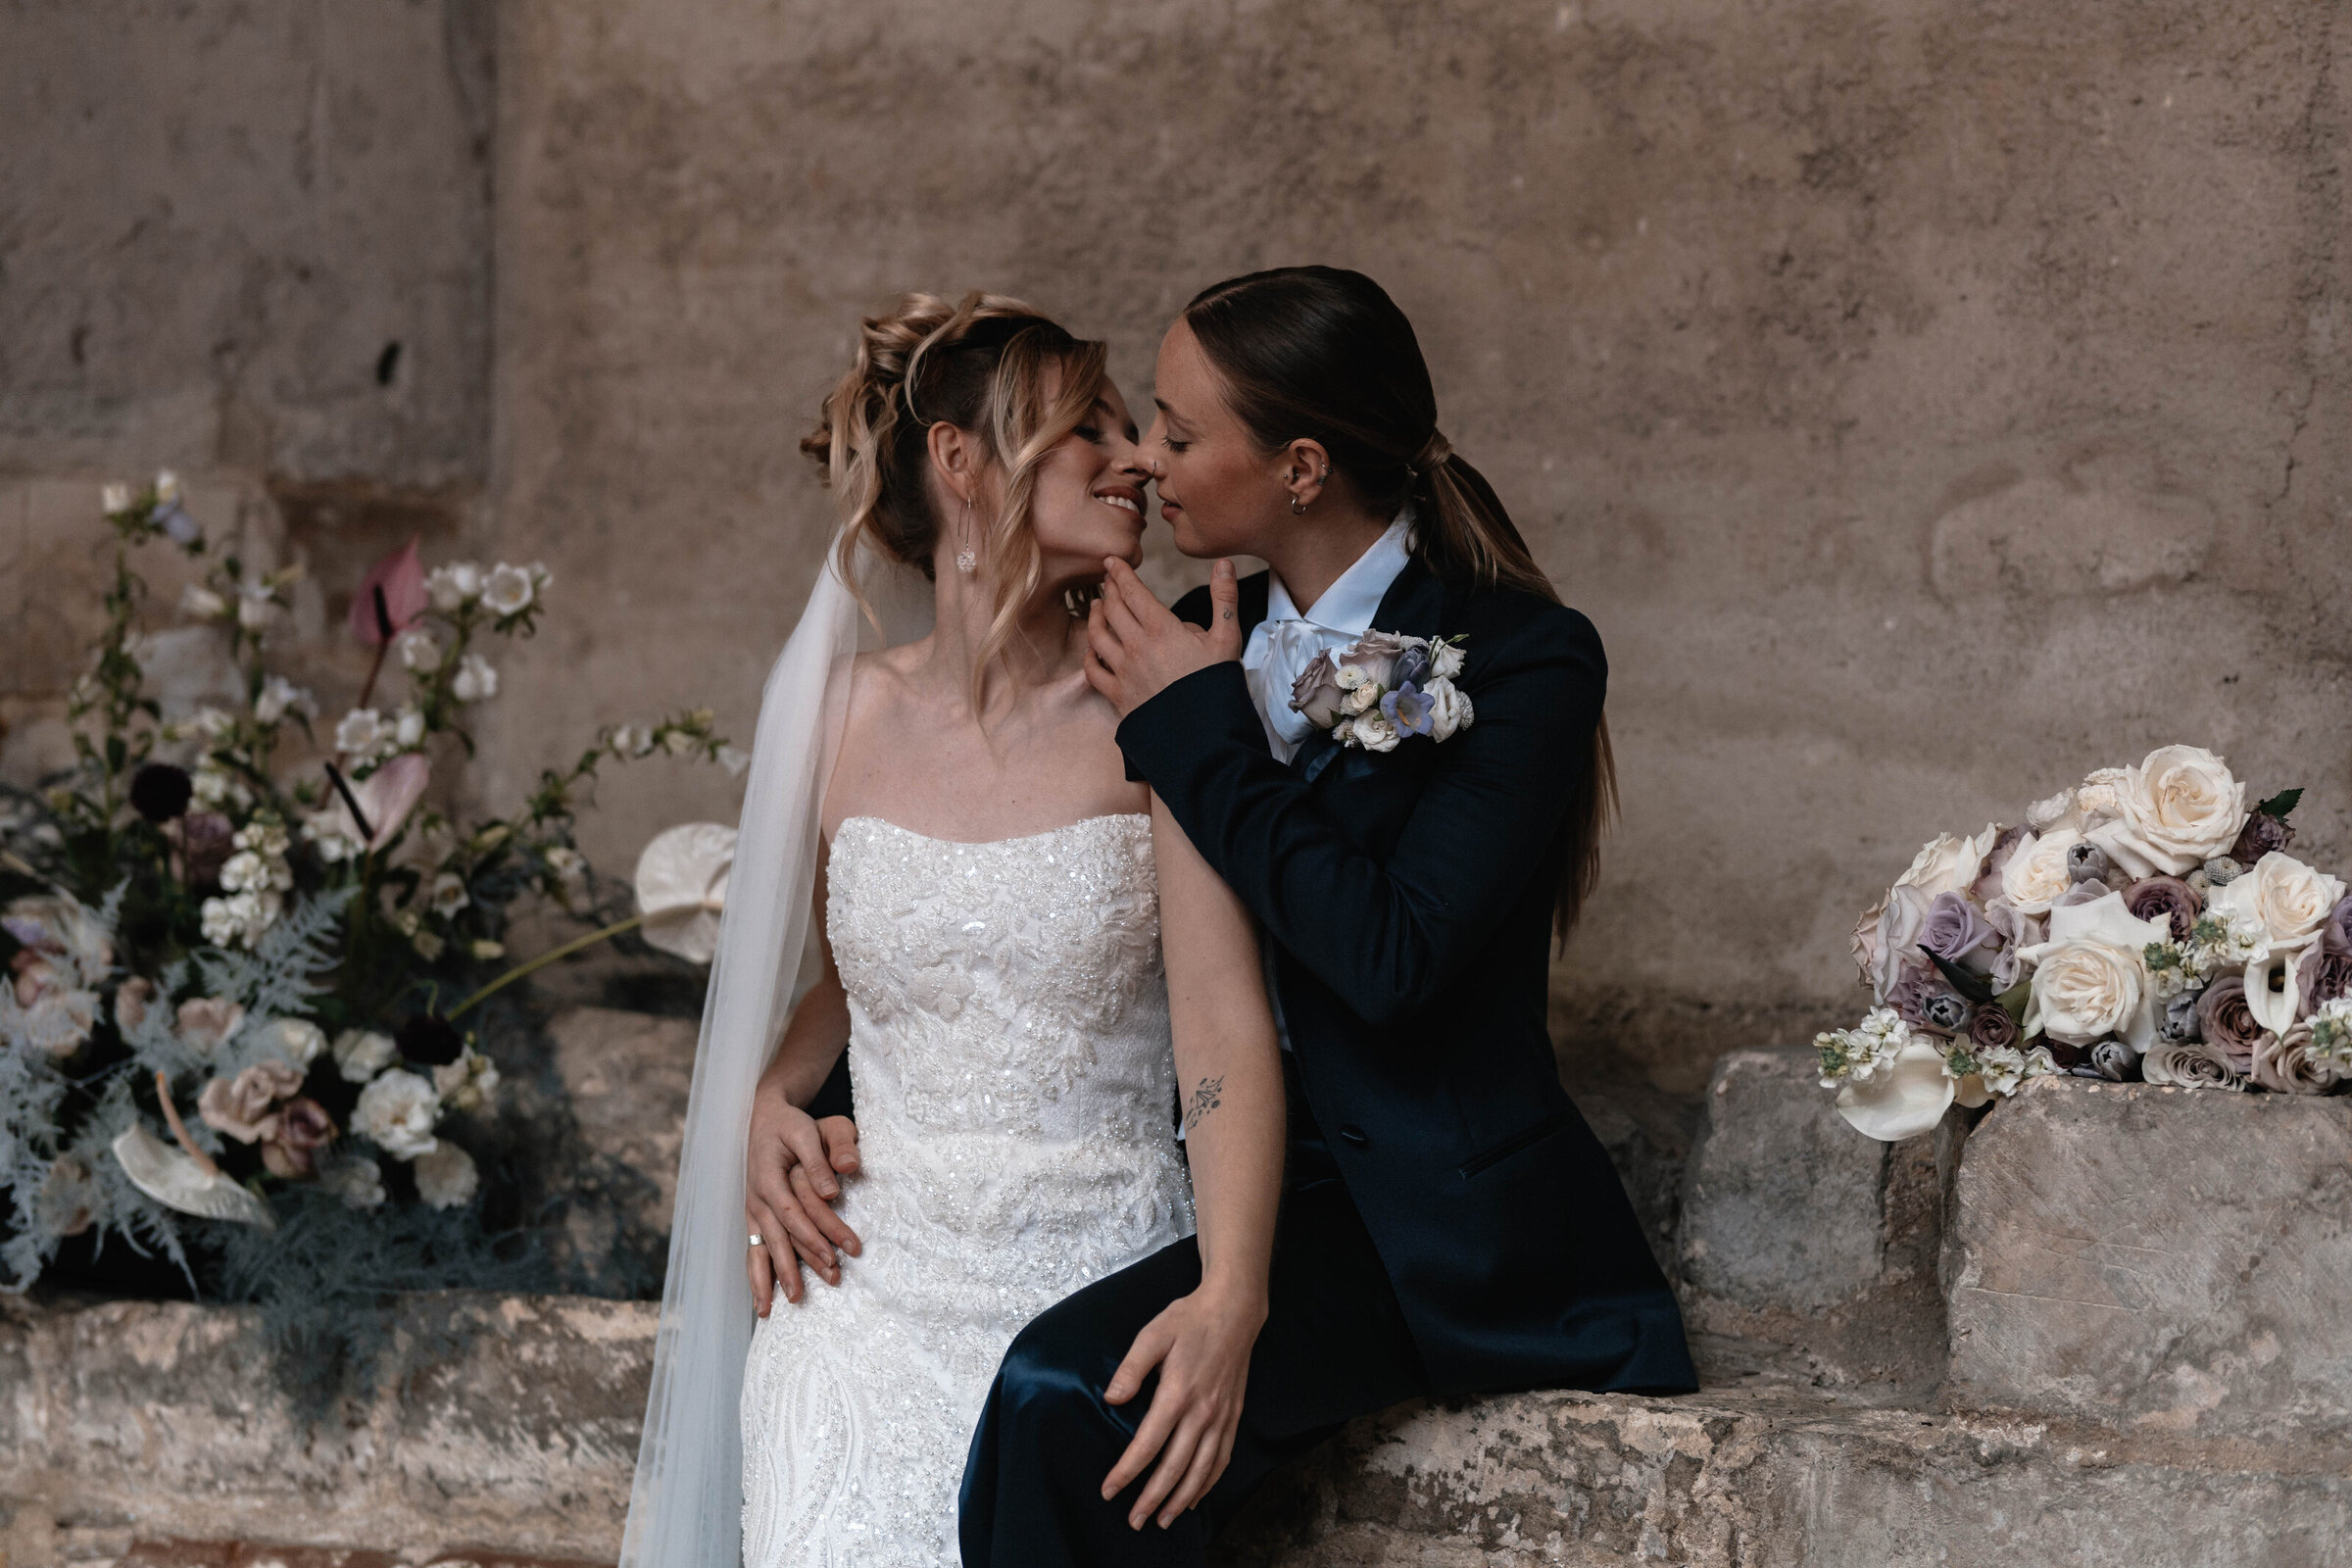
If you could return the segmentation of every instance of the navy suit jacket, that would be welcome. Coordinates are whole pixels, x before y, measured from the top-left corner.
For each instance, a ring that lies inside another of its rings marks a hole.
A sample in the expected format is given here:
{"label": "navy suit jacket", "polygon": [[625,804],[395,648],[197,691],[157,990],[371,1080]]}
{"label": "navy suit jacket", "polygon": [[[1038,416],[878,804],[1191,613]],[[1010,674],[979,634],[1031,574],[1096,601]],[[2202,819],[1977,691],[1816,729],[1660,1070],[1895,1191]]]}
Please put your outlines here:
{"label": "navy suit jacket", "polygon": [[[1183,678],[1126,716],[1117,733],[1131,775],[1145,779],[1274,940],[1274,981],[1307,1107],[1382,1257],[1437,1395],[1553,1386],[1675,1393],[1696,1387],[1678,1310],[1609,1159],[1561,1086],[1546,1026],[1551,906],[1568,852],[1565,809],[1588,767],[1607,681],[1601,643],[1585,615],[1526,593],[1441,580],[1415,561],[1388,590],[1373,626],[1411,636],[1467,634],[1457,686],[1473,700],[1474,723],[1443,743],[1411,736],[1386,755],[1342,747],[1317,732],[1287,765],[1273,759],[1238,662],[1221,662]],[[1265,616],[1266,576],[1242,583],[1245,631]],[[1205,589],[1179,603],[1178,613],[1206,625]]]}

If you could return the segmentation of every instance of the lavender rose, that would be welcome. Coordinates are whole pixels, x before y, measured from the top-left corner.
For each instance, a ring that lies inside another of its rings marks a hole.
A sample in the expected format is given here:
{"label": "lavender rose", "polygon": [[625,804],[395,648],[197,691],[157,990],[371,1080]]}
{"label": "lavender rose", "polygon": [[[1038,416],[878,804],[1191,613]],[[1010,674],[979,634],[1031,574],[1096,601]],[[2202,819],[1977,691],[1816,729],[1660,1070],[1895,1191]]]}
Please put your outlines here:
{"label": "lavender rose", "polygon": [[2297,962],[2298,1017],[2307,1017],[2325,1003],[2352,994],[2352,954],[2330,953],[2324,942],[2313,944]]}
{"label": "lavender rose", "polygon": [[2141,1060],[2142,1076],[2147,1083],[2179,1087],[2240,1090],[2245,1086],[2242,1073],[2222,1054],[2209,1044],[2191,1043],[2161,1043],[2152,1047]]}
{"label": "lavender rose", "polygon": [[1356,641],[1338,656],[1339,665],[1355,667],[1380,686],[1393,689],[1398,683],[1394,678],[1398,662],[1411,646],[1408,640],[1393,633],[1366,630]]}
{"label": "lavender rose", "polygon": [[2295,829],[2283,819],[2257,811],[2249,816],[2228,857],[2241,864],[2252,865],[2268,854],[2286,850],[2296,837]]}
{"label": "lavender rose", "polygon": [[2204,901],[2188,884],[2175,877],[2160,875],[2141,879],[2126,889],[2124,895],[2127,907],[2136,918],[2169,923],[2173,941],[2185,943],[2190,937],[2196,917],[2203,910]]}
{"label": "lavender rose", "polygon": [[2255,1020],[2248,1004],[2242,972],[2230,972],[2216,979],[2198,999],[2198,1018],[2204,1042],[2227,1058],[2232,1070],[2241,1076],[2251,1070],[2254,1048],[2264,1032]]}
{"label": "lavender rose", "polygon": [[1913,1027],[1931,1027],[1929,1009],[1932,1003],[1948,992],[1940,977],[1926,966],[1906,967],[1899,970],[1896,979],[1885,998],[1885,1004]]}
{"label": "lavender rose", "polygon": [[2282,1035],[2265,1034],[2255,1048],[2251,1076],[2258,1085],[2277,1093],[2319,1095],[2328,1093],[2338,1083],[2338,1073],[2332,1061],[2313,1050],[2310,1025],[2300,1022]]}
{"label": "lavender rose", "polygon": [[2323,946],[2331,953],[2352,954],[2352,896],[2348,896],[2335,906],[2322,927],[2321,937]]}
{"label": "lavender rose", "polygon": [[1995,1006],[1979,1006],[1970,1021],[1969,1040],[1980,1050],[2015,1049],[2019,1043],[2020,1031],[2017,1022],[2003,1007]]}
{"label": "lavender rose", "polygon": [[1986,962],[1999,943],[1999,935],[1962,894],[1947,892],[1935,896],[1919,933],[1918,944],[1938,957],[1954,964],[1979,952]]}
{"label": "lavender rose", "polygon": [[1305,716],[1316,728],[1329,729],[1337,719],[1345,693],[1337,683],[1337,668],[1329,650],[1317,653],[1296,680],[1290,695],[1291,707]]}
{"label": "lavender rose", "polygon": [[198,1101],[199,1114],[206,1124],[245,1144],[277,1140],[279,1118],[272,1108],[277,1101],[293,1094],[302,1086],[303,1073],[274,1057],[247,1068],[231,1079],[216,1077],[206,1082]]}

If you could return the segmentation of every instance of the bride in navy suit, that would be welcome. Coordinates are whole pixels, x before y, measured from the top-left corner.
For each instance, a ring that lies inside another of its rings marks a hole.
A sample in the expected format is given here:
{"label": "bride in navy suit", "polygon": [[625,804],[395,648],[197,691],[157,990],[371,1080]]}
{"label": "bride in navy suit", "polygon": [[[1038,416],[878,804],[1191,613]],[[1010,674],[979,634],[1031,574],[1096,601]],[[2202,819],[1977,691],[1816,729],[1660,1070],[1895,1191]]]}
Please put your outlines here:
{"label": "bride in navy suit", "polygon": [[[965,1568],[1203,1562],[1208,1540],[1269,1470],[1356,1416],[1410,1397],[1549,1387],[1674,1394],[1696,1386],[1678,1310],[1610,1161],[1559,1083],[1545,1024],[1549,958],[1590,890],[1613,784],[1604,719],[1605,657],[1591,621],[1561,604],[1487,481],[1439,432],[1434,389],[1409,321],[1376,282],[1350,270],[1298,267],[1234,278],[1196,297],[1162,341],[1147,453],[1178,549],[1199,559],[1251,554],[1273,569],[1239,582],[1229,561],[1171,613],[1117,561],[1092,616],[1090,678],[1124,716],[1116,736],[1127,760],[1256,918],[1281,1039],[1291,1119],[1283,1207],[1262,1327],[1252,1343],[1181,1333],[1180,1304],[1200,1279],[1190,1239],[1080,1291],[1034,1321],[1009,1348],[971,1449],[959,1523]],[[1355,693],[1374,666],[1387,674],[1377,708]]]}

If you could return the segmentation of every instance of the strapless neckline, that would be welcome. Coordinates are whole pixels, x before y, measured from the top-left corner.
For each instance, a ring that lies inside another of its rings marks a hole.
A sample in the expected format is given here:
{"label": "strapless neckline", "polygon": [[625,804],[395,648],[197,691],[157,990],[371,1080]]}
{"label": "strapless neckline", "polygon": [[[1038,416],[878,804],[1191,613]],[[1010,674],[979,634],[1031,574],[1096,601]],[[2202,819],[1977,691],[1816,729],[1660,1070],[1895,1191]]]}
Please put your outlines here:
{"label": "strapless neckline", "polygon": [[960,849],[984,849],[1028,845],[1101,824],[1137,822],[1150,825],[1150,814],[1143,812],[1116,812],[1092,815],[1035,833],[983,841],[968,841],[940,837],[905,827],[886,818],[867,813],[855,814],[844,818],[835,831],[835,837],[854,823],[878,827],[906,838]]}

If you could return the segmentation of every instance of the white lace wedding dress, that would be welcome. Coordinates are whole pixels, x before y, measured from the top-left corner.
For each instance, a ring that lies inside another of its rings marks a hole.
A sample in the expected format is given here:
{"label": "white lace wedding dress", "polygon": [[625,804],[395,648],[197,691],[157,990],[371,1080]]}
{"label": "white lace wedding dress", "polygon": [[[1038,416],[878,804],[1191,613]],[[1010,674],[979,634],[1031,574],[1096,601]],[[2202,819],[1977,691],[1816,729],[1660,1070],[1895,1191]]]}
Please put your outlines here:
{"label": "white lace wedding dress", "polygon": [[799,1306],[779,1300],[755,1332],[743,1382],[744,1549],[747,1568],[956,1564],[956,1498],[970,1438],[1003,1353],[1020,1327],[1071,1292],[1191,1232],[1190,1184],[1173,1137],[1174,1078],[1149,816],[1090,818],[1041,835],[978,845],[935,840],[867,816],[841,823],[830,858],[827,928],[852,1010],[851,1063],[863,1167],[837,1207],[865,1244],[835,1289],[814,1280]]}

